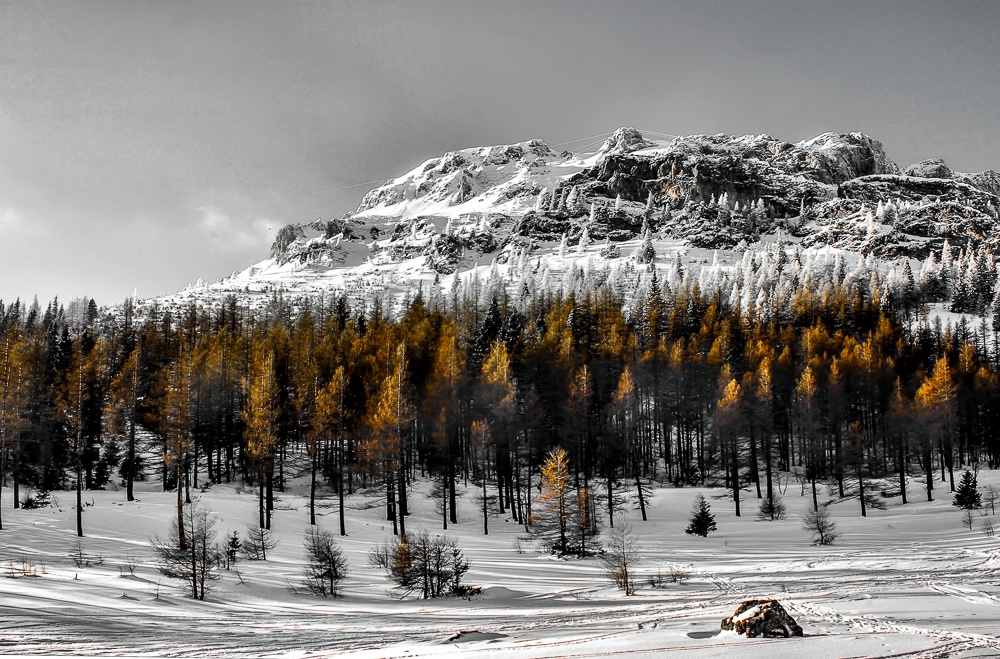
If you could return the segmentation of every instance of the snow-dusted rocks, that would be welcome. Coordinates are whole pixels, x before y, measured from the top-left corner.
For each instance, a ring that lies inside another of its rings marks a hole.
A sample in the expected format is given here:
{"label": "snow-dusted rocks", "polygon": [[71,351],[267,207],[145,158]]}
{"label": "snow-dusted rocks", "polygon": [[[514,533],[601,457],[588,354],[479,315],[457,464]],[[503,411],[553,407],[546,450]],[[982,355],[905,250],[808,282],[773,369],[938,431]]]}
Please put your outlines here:
{"label": "snow-dusted rocks", "polygon": [[737,608],[733,615],[722,620],[721,629],[744,635],[749,638],[762,637],[780,637],[803,636],[803,630],[785,610],[777,600],[755,599],[743,601]]}
{"label": "snow-dusted rocks", "polygon": [[614,131],[610,137],[606,139],[599,151],[599,154],[609,155],[613,154],[628,153],[638,150],[656,147],[655,143],[645,139],[639,131],[631,127],[622,127]]}
{"label": "snow-dusted rocks", "polygon": [[905,168],[902,173],[907,176],[925,178],[940,178],[944,179],[951,178],[953,174],[951,169],[946,165],[942,159],[927,159],[911,165]]}
{"label": "snow-dusted rocks", "polygon": [[794,151],[789,152],[800,163],[804,165],[802,172],[811,178],[824,183],[835,184],[861,176],[899,173],[898,166],[887,158],[881,143],[877,140],[860,132],[837,134],[828,132],[794,145],[804,153],[800,155]]}
{"label": "snow-dusted rocks", "polygon": [[[807,250],[840,249],[879,259],[924,258],[948,241],[954,247],[1000,247],[1000,173],[990,170],[974,174],[955,173],[940,160],[926,160],[901,170],[887,158],[880,142],[862,133],[827,133],[793,144],[768,135],[693,135],[664,140],[650,140],[632,127],[616,129],[594,153],[557,152],[540,140],[457,150],[432,159],[366,193],[356,213],[339,218],[285,226],[278,232],[269,257],[220,282],[188,289],[160,299],[164,305],[185,305],[194,299],[212,302],[234,295],[259,308],[278,294],[297,301],[343,294],[357,303],[378,296],[400,300],[434,284],[446,291],[473,270],[496,271],[511,291],[532,289],[534,279],[560,285],[561,276],[586,261],[591,272],[634,261],[633,256],[648,227],[657,255],[696,248],[740,251],[780,232]],[[660,263],[641,264],[670,270],[661,257]]]}

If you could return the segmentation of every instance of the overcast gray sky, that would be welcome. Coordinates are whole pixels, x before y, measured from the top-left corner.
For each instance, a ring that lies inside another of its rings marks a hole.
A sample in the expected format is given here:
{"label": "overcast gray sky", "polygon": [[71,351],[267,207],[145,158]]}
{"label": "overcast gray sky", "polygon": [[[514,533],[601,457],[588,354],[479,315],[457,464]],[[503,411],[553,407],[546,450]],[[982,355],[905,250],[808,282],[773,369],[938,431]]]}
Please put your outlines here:
{"label": "overcast gray sky", "polygon": [[420,162],[452,149],[540,138],[554,144],[610,131],[623,124],[666,133],[767,133],[792,142],[824,132],[862,130],[883,141],[890,157],[901,164],[939,156],[961,172],[1000,166],[1000,2],[730,2],[442,1],[374,2],[33,2],[0,0],[0,299],[94,296],[101,305],[118,302],[137,288],[142,297],[168,292],[202,278],[211,281],[265,257],[274,232],[285,223],[337,216],[354,209],[371,185],[329,190],[399,175]]}

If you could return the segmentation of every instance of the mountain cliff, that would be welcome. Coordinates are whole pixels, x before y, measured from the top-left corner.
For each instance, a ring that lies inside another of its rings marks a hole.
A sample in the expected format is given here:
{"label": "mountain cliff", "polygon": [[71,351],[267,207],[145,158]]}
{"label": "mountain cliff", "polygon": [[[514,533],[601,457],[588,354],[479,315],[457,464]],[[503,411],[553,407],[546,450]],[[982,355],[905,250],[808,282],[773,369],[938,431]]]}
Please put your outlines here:
{"label": "mountain cliff", "polygon": [[926,160],[901,169],[887,157],[880,142],[862,133],[825,134],[795,144],[764,135],[691,135],[665,141],[648,139],[634,128],[619,128],[593,153],[557,152],[540,140],[454,151],[432,159],[365,194],[356,212],[338,218],[285,226],[277,234],[269,258],[216,284],[197,286],[169,297],[176,300],[236,293],[250,295],[280,291],[308,297],[336,289],[358,299],[377,293],[399,293],[469,269],[536,260],[556,269],[571,256],[595,262],[636,258],[643,241],[662,257],[698,249],[737,250],[776,234],[804,249],[834,249],[880,259],[923,258],[944,246],[997,248],[1000,175],[991,170],[972,174],[954,173],[942,160]]}

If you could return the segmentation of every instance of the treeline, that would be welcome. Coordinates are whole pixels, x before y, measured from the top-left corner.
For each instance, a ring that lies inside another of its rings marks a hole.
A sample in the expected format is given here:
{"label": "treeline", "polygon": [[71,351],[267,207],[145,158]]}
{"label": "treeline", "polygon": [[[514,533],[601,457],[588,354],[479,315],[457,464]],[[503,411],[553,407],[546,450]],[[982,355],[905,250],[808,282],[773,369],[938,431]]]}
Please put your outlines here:
{"label": "treeline", "polygon": [[[921,476],[929,499],[939,478],[954,490],[954,469],[972,463],[1000,464],[1000,409],[995,341],[964,324],[952,329],[920,318],[903,280],[881,286],[877,273],[862,272],[853,280],[837,261],[821,287],[807,285],[816,274],[796,274],[801,264],[777,253],[746,258],[733,286],[702,287],[695,277],[641,270],[639,293],[626,298],[612,284],[578,287],[565,294],[541,288],[496,287],[414,297],[395,315],[379,304],[354,309],[345,298],[295,311],[278,297],[265,313],[249,313],[233,298],[213,309],[193,305],[177,314],[151,308],[139,323],[129,302],[112,318],[92,307],[71,322],[56,300],[46,306],[0,305],[0,474],[14,495],[2,506],[21,506],[27,492],[76,488],[79,534],[84,490],[107,487],[117,473],[131,501],[135,479],[158,475],[165,489],[176,489],[179,519],[192,487],[240,480],[258,489],[259,527],[269,529],[274,496],[293,475],[309,474],[312,492],[310,512],[315,523],[317,496],[340,498],[340,533],[346,533],[343,499],[354,491],[379,492],[395,534],[405,534],[410,489],[417,478],[432,478],[443,528],[458,522],[455,499],[469,486],[479,493],[485,533],[490,515],[500,512],[527,526],[545,457],[555,446],[566,450],[571,483],[597,518],[612,526],[624,506],[635,505],[645,519],[649,484],[729,486],[738,514],[742,487],[774,507],[782,474],[795,473],[819,505],[818,487],[828,482],[840,497],[858,497],[861,515],[876,501],[867,479],[888,476],[905,498],[907,478]],[[136,445],[155,437],[156,463],[143,462],[149,448]],[[764,282],[767,267],[782,275]]]}

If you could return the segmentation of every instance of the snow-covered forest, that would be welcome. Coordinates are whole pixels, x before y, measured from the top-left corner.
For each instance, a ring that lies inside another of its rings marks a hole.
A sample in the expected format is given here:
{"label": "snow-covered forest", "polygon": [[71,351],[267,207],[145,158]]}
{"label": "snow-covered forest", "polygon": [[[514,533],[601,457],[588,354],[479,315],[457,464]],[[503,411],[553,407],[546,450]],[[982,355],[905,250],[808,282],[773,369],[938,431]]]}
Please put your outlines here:
{"label": "snow-covered forest", "polygon": [[[415,602],[448,594],[450,616],[468,605],[487,613],[524,597],[598,598],[617,615],[649,625],[659,614],[640,598],[683,609],[676,597],[697,582],[711,610],[731,614],[739,594],[774,592],[774,585],[733,585],[745,569],[767,570],[764,553],[789,550],[810,566],[846,545],[869,558],[887,523],[911,543],[939,537],[932,552],[963,551],[992,560],[987,527],[997,495],[990,469],[997,468],[997,348],[991,324],[949,314],[941,299],[984,313],[993,304],[990,254],[971,251],[930,256],[914,276],[907,267],[888,281],[866,262],[808,256],[778,241],[750,250],[732,266],[706,267],[697,279],[677,260],[662,277],[654,268],[571,270],[551,288],[494,277],[457,279],[451,290],[419,295],[392,312],[387,303],[354,308],[342,297],[295,312],[277,296],[265,312],[247,312],[238,302],[135,317],[130,303],[111,315],[91,304],[3,307],[1,537],[14,602],[117,568],[127,578],[121,597],[221,602],[240,611],[243,591],[290,613],[306,598],[344,600],[356,617],[380,596],[419,622],[427,611]],[[820,624],[856,624],[820,605],[812,592],[789,605],[799,617]],[[976,506],[952,506],[976,475],[984,479]],[[375,646],[430,638],[398,630],[371,642]],[[711,652],[709,635],[686,637],[692,652]],[[555,559],[531,585],[523,582],[542,556]],[[352,648],[343,629],[326,640],[330,647]],[[502,635],[477,631],[466,642],[495,643]],[[524,630],[524,619],[500,617],[499,628]],[[104,640],[93,646],[110,652],[136,646]],[[619,296],[625,276],[639,282],[628,297]],[[886,622],[879,633],[912,634]],[[994,647],[968,634],[967,647]],[[895,573],[887,554],[878,569]]]}

